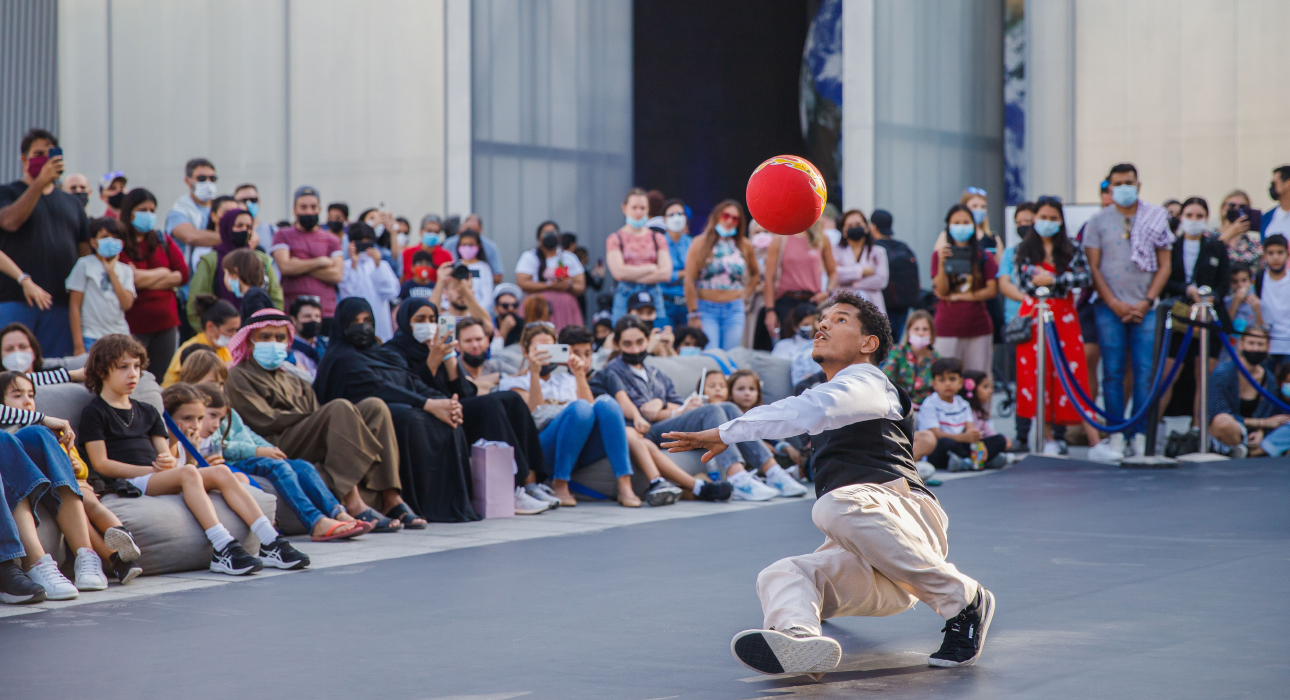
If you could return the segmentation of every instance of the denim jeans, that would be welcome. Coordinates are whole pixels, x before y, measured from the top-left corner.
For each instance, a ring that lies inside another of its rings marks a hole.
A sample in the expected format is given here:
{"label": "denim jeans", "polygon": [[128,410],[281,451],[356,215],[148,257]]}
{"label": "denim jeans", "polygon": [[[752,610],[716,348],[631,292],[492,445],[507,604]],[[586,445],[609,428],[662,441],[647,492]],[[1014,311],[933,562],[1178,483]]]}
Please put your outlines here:
{"label": "denim jeans", "polygon": [[70,459],[51,430],[43,426],[33,425],[18,430],[14,435],[21,444],[26,454],[45,477],[50,481],[48,494],[55,502],[47,505],[56,514],[61,507],[61,498],[56,490],[60,487],[69,487],[74,494],[81,497],[81,492],[75,475],[75,471]]}
{"label": "denim jeans", "polygon": [[[737,443],[737,447],[749,469],[754,471],[773,458],[771,451],[766,445],[764,441],[756,440],[745,442]],[[727,401],[716,405],[724,412],[727,421],[743,416],[743,411],[732,402]]]}
{"label": "denim jeans", "polygon": [[631,475],[632,470],[623,414],[615,399],[603,395],[592,403],[579,399],[570,404],[543,428],[539,435],[546,463],[552,467],[554,479],[567,481],[575,469],[603,458],[608,457],[616,477]]}
{"label": "denim jeans", "polygon": [[628,310],[628,300],[637,293],[644,291],[650,293],[654,301],[654,307],[657,313],[654,324],[655,328],[662,328],[670,323],[663,300],[660,284],[643,284],[631,282],[618,282],[614,293],[612,311],[612,320],[615,324]]}
{"label": "denim jeans", "polygon": [[[683,413],[679,415],[654,424],[647,434],[648,439],[661,445],[663,441],[662,434],[669,432],[698,432],[718,427],[731,419],[731,409],[737,413],[739,409],[732,404],[727,409],[726,404],[715,405],[709,404]],[[769,452],[759,440],[752,443],[739,443],[739,449],[733,450],[727,449],[714,459],[722,474],[726,473],[730,467],[745,461],[744,450],[749,449],[757,456],[757,445],[769,458]],[[755,463],[754,469],[763,463],[764,459]]]}
{"label": "denim jeans", "polygon": [[[4,506],[0,506],[0,562],[6,562],[26,556],[25,549],[22,545],[15,521],[12,516],[12,512],[7,503],[8,500],[6,496]],[[7,492],[1,479],[0,482],[0,497],[4,497]]]}
{"label": "denim jeans", "polygon": [[1262,448],[1270,457],[1278,457],[1283,455],[1290,451],[1290,424],[1286,424],[1265,433],[1261,443]]}
{"label": "denim jeans", "polygon": [[[0,480],[3,484],[7,505],[10,512],[24,499],[30,497],[33,506],[51,492],[50,480],[29,457],[22,443],[16,436],[5,431],[0,431]],[[39,522],[34,506],[33,514]]]}
{"label": "denim jeans", "polygon": [[[1126,351],[1132,364],[1133,376],[1133,396],[1132,409],[1135,413],[1146,404],[1151,383],[1152,353],[1154,340],[1155,310],[1151,309],[1140,323],[1124,323],[1105,303],[1098,301],[1094,306],[1103,366],[1102,390],[1107,413],[1112,416],[1111,420],[1122,422],[1125,417],[1125,399],[1123,385],[1126,369]],[[1127,439],[1145,430],[1145,415],[1122,431]]]}
{"label": "denim jeans", "polygon": [[708,339],[707,350],[717,349],[730,350],[739,347],[742,342],[746,318],[743,299],[738,298],[728,302],[711,302],[700,299],[697,303],[697,310],[700,315],[703,331]]}
{"label": "denim jeans", "polygon": [[279,495],[300,521],[311,530],[322,517],[335,517],[340,511],[340,505],[312,464],[304,460],[282,460],[270,458],[255,457],[230,463],[230,467],[240,470],[252,476],[263,478],[271,482]]}
{"label": "denim jeans", "polygon": [[34,333],[41,346],[42,355],[47,358],[71,356],[73,346],[67,305],[53,305],[48,310],[42,311],[21,301],[0,302],[0,327],[19,321]]}
{"label": "denim jeans", "polygon": [[671,324],[675,331],[688,325],[688,308],[685,303],[683,295],[677,296],[670,296],[664,293],[665,312]]}

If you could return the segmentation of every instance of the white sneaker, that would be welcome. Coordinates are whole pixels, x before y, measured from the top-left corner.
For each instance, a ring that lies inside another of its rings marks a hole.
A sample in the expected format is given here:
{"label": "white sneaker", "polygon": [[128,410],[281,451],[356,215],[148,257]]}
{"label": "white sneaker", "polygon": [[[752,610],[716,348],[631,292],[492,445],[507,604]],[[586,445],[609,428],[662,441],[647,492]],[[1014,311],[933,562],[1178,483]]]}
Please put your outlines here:
{"label": "white sneaker", "polygon": [[920,460],[914,464],[918,474],[921,479],[926,480],[935,477],[935,467],[925,460]]}
{"label": "white sneaker", "polygon": [[779,491],[765,484],[754,477],[751,473],[745,471],[736,474],[728,479],[733,487],[732,500],[753,501],[766,501],[780,495]]}
{"label": "white sneaker", "polygon": [[808,491],[803,485],[792,478],[782,466],[776,464],[766,471],[766,484],[775,489],[784,497],[797,497],[804,496]]}
{"label": "white sneaker", "polygon": [[1088,457],[1091,461],[1114,462],[1121,461],[1124,457],[1124,439],[1122,434],[1118,433],[1113,433],[1110,437],[1101,441],[1089,450]]}
{"label": "white sneaker", "polygon": [[516,515],[531,515],[540,513],[549,509],[549,504],[544,501],[541,501],[531,496],[521,487],[515,487],[515,502],[514,511]]}
{"label": "white sneaker", "polygon": [[75,587],[80,591],[96,591],[108,589],[108,580],[104,574],[100,557],[92,549],[82,549],[77,552],[74,565]]}
{"label": "white sneaker", "polygon": [[1046,455],[1061,455],[1061,448],[1057,440],[1049,440],[1045,442],[1042,453]]}
{"label": "white sneaker", "polygon": [[78,597],[78,588],[62,574],[51,555],[46,554],[27,572],[28,578],[45,589],[47,600],[70,600]]}
{"label": "white sneaker", "polygon": [[1132,454],[1139,457],[1144,456],[1146,451],[1146,438],[1144,433],[1137,433],[1132,439]]}
{"label": "white sneaker", "polygon": [[533,483],[525,486],[524,489],[528,495],[537,500],[548,504],[550,509],[555,509],[559,507],[560,503],[560,499],[554,495],[553,491],[549,487],[544,484]]}

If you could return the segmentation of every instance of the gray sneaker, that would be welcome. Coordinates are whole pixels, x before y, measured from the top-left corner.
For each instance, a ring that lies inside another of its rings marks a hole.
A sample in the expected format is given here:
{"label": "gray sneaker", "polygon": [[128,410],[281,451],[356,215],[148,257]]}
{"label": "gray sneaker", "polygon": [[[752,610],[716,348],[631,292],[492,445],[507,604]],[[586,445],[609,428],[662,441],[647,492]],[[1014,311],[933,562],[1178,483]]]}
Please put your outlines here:
{"label": "gray sneaker", "polygon": [[645,502],[654,507],[670,505],[676,502],[680,497],[682,493],[680,489],[664,479],[660,478],[652,482],[644,498]]}
{"label": "gray sneaker", "polygon": [[550,509],[557,509],[560,505],[560,500],[554,494],[550,488],[544,484],[533,483],[524,486],[524,490],[528,495],[537,500],[550,504]]}

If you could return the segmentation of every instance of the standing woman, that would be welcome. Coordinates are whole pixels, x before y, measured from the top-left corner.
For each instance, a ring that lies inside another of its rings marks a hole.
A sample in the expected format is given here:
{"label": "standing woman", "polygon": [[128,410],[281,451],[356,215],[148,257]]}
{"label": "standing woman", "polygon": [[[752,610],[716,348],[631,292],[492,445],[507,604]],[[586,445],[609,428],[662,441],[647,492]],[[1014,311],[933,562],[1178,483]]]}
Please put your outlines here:
{"label": "standing woman", "polygon": [[132,334],[146,349],[149,360],[148,370],[156,377],[162,377],[179,345],[179,316],[175,289],[188,282],[190,272],[181,251],[171,237],[158,235],[156,213],[157,201],[151,192],[143,188],[136,188],[127,193],[121,205],[121,220],[125,225],[125,238],[120,260],[133,267],[137,295],[134,305],[125,314]]}
{"label": "standing woman", "polygon": [[[195,331],[202,329],[201,314],[197,307],[197,298],[202,295],[212,294],[228,302],[240,311],[242,297],[250,287],[263,285],[275,307],[281,309],[284,301],[281,285],[270,256],[252,245],[254,217],[246,210],[229,208],[217,220],[220,244],[199,259],[192,274],[187,306],[187,314],[191,328]],[[249,249],[263,265],[263,279],[258,281],[236,276],[237,290],[232,290],[228,287],[223,263],[226,255],[240,249]]]}
{"label": "standing woman", "polygon": [[558,329],[571,324],[583,325],[583,317],[576,296],[586,291],[585,269],[575,254],[561,249],[559,225],[552,221],[546,221],[538,226],[536,235],[538,246],[522,253],[516,265],[516,283],[527,294],[539,294],[550,306],[551,320]]}
{"label": "standing woman", "polygon": [[672,266],[672,270],[669,280],[661,286],[664,299],[664,311],[674,329],[679,329],[687,325],[688,309],[685,300],[684,278],[685,264],[692,241],[688,227],[688,208],[681,199],[672,199],[665,202],[663,206],[664,225],[666,229]]}
{"label": "standing woman", "polygon": [[[824,231],[824,221],[821,217],[806,231],[790,236],[775,236],[768,247],[764,293],[766,308],[764,324],[774,341],[780,338],[780,320],[786,318],[802,302],[818,304],[824,301],[837,286],[837,273],[830,242]],[[791,337],[796,331],[796,327],[786,327],[782,337]],[[822,272],[827,274],[827,288],[821,289]]]}
{"label": "standing woman", "polygon": [[[1080,359],[1084,357],[1083,342],[1072,289],[1088,287],[1091,279],[1083,250],[1068,238],[1061,199],[1042,195],[1036,202],[1037,208],[1033,225],[1016,249],[1014,264],[1015,285],[1026,297],[1019,310],[1019,316],[1034,318],[1035,292],[1039,287],[1048,287],[1051,293],[1048,302],[1064,354],[1079,385],[1088,392],[1088,368]],[[1060,454],[1059,444],[1052,437],[1052,425],[1076,425],[1082,422],[1080,414],[1065,394],[1057,378],[1053,357],[1049,356],[1042,371],[1045,384],[1044,454]],[[1032,327],[1031,341],[1017,346],[1017,416],[1034,419],[1036,412],[1037,362],[1035,344],[1040,327],[1036,325]],[[1098,434],[1089,426],[1085,426],[1089,436]]]}
{"label": "standing woman", "polygon": [[[1257,230],[1251,235],[1249,217],[1239,212],[1242,207],[1250,208],[1249,196],[1242,190],[1237,189],[1229,193],[1224,197],[1220,211],[1220,224],[1216,236],[1227,248],[1229,263],[1233,266],[1243,265],[1252,269],[1252,279],[1262,268],[1262,247]],[[1220,296],[1227,293],[1225,286]]]}
{"label": "standing woman", "polygon": [[663,302],[661,283],[669,281],[672,275],[672,260],[667,236],[646,227],[649,217],[649,197],[641,188],[633,188],[628,192],[622,207],[626,222],[619,230],[609,235],[606,241],[606,258],[610,274],[617,280],[611,317],[615,321],[626,313],[628,300],[641,292],[647,292],[653,297],[655,309],[659,312],[654,325],[660,328],[668,325]]}
{"label": "standing woman", "polygon": [[[970,211],[976,231],[979,248],[992,254],[997,266],[1004,248],[1001,238],[992,231],[988,217],[988,202],[986,190],[975,187],[968,187],[960,197],[960,204],[964,206]],[[935,244],[936,248],[949,243],[946,232],[942,230]]]}
{"label": "standing woman", "polygon": [[841,230],[844,237],[832,252],[836,262],[839,287],[849,289],[871,302],[885,314],[886,310],[883,294],[889,280],[888,260],[885,249],[873,244],[870,224],[860,210],[850,210],[843,214]]}
{"label": "standing woman", "polygon": [[[981,250],[971,209],[961,203],[951,206],[946,218],[947,231],[952,244],[942,244],[932,253],[931,268],[934,290],[939,300],[935,314],[936,350],[942,357],[953,357],[959,359],[964,368],[989,373],[991,369],[994,325],[984,303],[997,295],[997,267],[994,257]],[[955,261],[963,260],[965,272],[956,269],[954,274],[947,273],[945,260],[952,256]]]}
{"label": "standing woman", "polygon": [[701,327],[708,340],[707,349],[730,350],[740,346],[743,340],[746,316],[744,300],[748,290],[755,287],[761,276],[754,250],[746,235],[746,221],[742,207],[734,200],[728,199],[721,202],[711,211],[703,232],[692,241],[685,264],[684,285],[689,327]]}

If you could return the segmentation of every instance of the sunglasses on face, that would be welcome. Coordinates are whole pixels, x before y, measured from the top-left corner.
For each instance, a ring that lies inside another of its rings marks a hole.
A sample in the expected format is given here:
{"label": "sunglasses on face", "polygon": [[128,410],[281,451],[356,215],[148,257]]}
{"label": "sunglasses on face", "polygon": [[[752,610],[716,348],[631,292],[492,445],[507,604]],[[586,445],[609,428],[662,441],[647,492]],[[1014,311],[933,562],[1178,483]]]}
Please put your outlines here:
{"label": "sunglasses on face", "polygon": [[1060,196],[1054,196],[1046,195],[1038,198],[1036,201],[1037,206],[1051,205],[1062,206],[1062,200]]}
{"label": "sunglasses on face", "polygon": [[244,204],[249,203],[259,203],[259,197],[249,197],[236,200]]}
{"label": "sunglasses on face", "polygon": [[518,304],[512,303],[499,303],[495,305],[497,309],[504,311],[510,311],[514,310],[518,308]]}
{"label": "sunglasses on face", "polygon": [[978,196],[987,197],[987,192],[983,189],[975,187],[968,187],[965,191],[969,194]]}
{"label": "sunglasses on face", "polygon": [[213,182],[217,182],[217,176],[213,175],[198,175],[193,178],[197,182],[204,182],[208,181]]}
{"label": "sunglasses on face", "polygon": [[723,214],[719,217],[722,222],[737,222],[741,219],[738,215]]}
{"label": "sunglasses on face", "polygon": [[552,330],[556,329],[553,323],[546,321],[536,321],[534,322],[530,322],[525,325],[525,329],[538,328],[536,327],[547,328]]}

